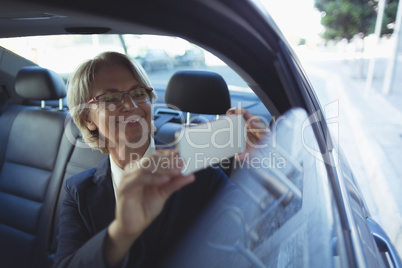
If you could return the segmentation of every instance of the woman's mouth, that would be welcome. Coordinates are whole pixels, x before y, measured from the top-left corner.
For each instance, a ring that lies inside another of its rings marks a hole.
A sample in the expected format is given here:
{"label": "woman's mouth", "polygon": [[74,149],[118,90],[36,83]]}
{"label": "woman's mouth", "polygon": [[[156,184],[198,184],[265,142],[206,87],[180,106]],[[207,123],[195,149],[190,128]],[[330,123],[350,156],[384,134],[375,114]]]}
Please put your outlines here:
{"label": "woman's mouth", "polygon": [[116,122],[119,124],[135,124],[139,122],[143,117],[144,116],[137,116],[133,117],[130,117],[126,119],[118,121]]}

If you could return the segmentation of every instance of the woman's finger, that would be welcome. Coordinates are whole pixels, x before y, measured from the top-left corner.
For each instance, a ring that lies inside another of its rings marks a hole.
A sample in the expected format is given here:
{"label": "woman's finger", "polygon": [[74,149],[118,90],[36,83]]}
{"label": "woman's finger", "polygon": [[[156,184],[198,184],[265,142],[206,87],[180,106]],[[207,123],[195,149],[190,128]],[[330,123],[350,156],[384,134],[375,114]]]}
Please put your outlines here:
{"label": "woman's finger", "polygon": [[232,108],[227,111],[227,115],[239,114],[243,115],[244,119],[246,120],[247,138],[246,150],[244,152],[235,155],[235,160],[241,160],[246,159],[250,151],[254,146],[259,144],[264,138],[269,131],[270,131],[266,124],[262,121],[260,117],[255,115],[251,113],[247,110],[243,108]]}
{"label": "woman's finger", "polygon": [[[247,109],[235,107],[233,108],[231,108],[227,110],[226,115],[240,114],[244,114],[249,111],[245,110]],[[247,120],[246,117],[245,119]]]}
{"label": "woman's finger", "polygon": [[136,187],[149,185],[160,186],[169,182],[174,177],[181,176],[181,167],[184,165],[176,150],[157,150],[152,154],[137,161],[131,163],[125,167],[120,186],[127,188],[127,192]]}

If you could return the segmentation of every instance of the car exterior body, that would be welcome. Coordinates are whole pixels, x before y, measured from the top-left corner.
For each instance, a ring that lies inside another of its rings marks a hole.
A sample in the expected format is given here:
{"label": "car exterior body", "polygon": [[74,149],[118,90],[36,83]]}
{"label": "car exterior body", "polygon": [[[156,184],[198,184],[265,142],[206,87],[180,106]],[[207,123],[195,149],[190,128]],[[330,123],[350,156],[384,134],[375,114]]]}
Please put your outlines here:
{"label": "car exterior body", "polygon": [[[232,105],[239,105],[259,116],[270,126],[271,131],[261,149],[253,153],[267,160],[258,167],[240,165],[230,177],[243,188],[247,199],[242,206],[223,208],[207,235],[204,226],[196,225],[179,247],[173,250],[164,263],[168,267],[187,267],[191,265],[204,267],[402,267],[399,257],[383,230],[371,218],[352,173],[336,141],[332,139],[323,111],[312,87],[298,59],[269,15],[257,1],[240,0],[236,1],[216,0],[160,1],[156,0],[132,1],[16,1],[2,1],[0,38],[66,34],[147,34],[173,36],[184,39],[214,54],[240,76],[247,90],[231,90]],[[0,177],[0,199],[6,208],[0,215],[0,263],[5,263],[7,267],[16,267],[21,263],[33,267],[49,267],[57,244],[54,237],[57,230],[57,209],[61,184],[54,193],[49,192],[55,183],[51,181],[45,192],[47,203],[43,203],[43,207],[34,205],[23,214],[13,208],[21,196],[9,193],[25,186],[10,178],[13,174],[8,131],[5,135],[1,149],[4,155]],[[4,105],[2,116],[16,106],[21,110],[39,104],[18,96],[13,87],[20,67],[37,64],[2,48],[0,80],[8,93],[3,95]],[[179,112],[170,110],[164,103],[164,87],[156,88],[159,98],[154,109],[155,116],[165,113],[181,116]],[[42,211],[37,224],[28,231],[23,231],[30,212],[35,209]],[[199,217],[206,218],[219,204],[212,203],[210,211]],[[66,176],[67,156],[60,177]],[[19,255],[24,256],[24,260],[18,259]],[[284,169],[278,171],[276,165]],[[286,202],[289,193],[292,197]]]}
{"label": "car exterior body", "polygon": [[188,51],[187,49],[183,55],[179,55],[174,58],[175,62],[175,65],[179,65],[192,66],[196,67],[199,66],[204,66],[205,64],[205,58],[204,51],[200,49],[189,49]]}
{"label": "car exterior body", "polygon": [[136,57],[135,58],[143,67],[147,72],[164,69],[165,70],[171,70],[173,67],[173,61],[170,56],[166,53],[166,51],[159,49],[154,49],[150,50],[147,50],[142,53]]}

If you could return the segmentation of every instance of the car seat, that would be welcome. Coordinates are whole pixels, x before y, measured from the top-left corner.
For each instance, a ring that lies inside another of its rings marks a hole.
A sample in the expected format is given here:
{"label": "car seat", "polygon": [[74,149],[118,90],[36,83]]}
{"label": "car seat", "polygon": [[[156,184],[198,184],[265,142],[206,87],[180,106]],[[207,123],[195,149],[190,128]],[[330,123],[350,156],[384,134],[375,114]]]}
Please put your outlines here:
{"label": "car seat", "polygon": [[[2,129],[3,132],[8,132],[7,141],[2,149],[4,161],[0,173],[0,202],[2,206],[0,213],[0,257],[2,267],[30,267],[32,263],[36,263],[39,268],[45,260],[45,246],[49,233],[54,206],[58,193],[67,155],[58,149],[63,136],[65,119],[67,114],[66,110],[56,108],[46,107],[45,100],[58,100],[66,96],[66,89],[64,81],[55,72],[36,66],[22,68],[17,74],[15,86],[17,94],[24,98],[26,103],[32,100],[41,100],[42,106],[38,107],[22,105],[9,105],[2,115],[14,119],[9,122],[7,129]],[[14,106],[19,108],[14,110]]]}
{"label": "car seat", "polygon": [[[231,107],[231,101],[228,87],[222,76],[216,73],[208,71],[190,70],[176,72],[171,78],[167,86],[165,94],[165,103],[171,109],[165,110],[161,109],[156,111],[154,115],[158,116],[154,123],[156,127],[156,132],[155,137],[160,140],[167,143],[170,146],[175,145],[175,133],[180,130],[183,124],[200,123],[197,119],[201,114],[204,119],[210,117],[212,120],[221,115],[225,115],[227,110]],[[221,168],[229,175],[231,162],[227,162],[225,165],[221,164]],[[173,119],[182,118],[180,124],[169,121]]]}

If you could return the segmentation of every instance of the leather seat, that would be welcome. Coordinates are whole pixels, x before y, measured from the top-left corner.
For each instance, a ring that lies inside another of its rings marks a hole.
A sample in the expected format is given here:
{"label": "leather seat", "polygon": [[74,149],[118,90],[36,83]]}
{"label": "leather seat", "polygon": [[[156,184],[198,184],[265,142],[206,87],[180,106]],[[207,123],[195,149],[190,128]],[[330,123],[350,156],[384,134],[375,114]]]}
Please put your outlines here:
{"label": "leather seat", "polygon": [[84,143],[80,133],[78,129],[72,120],[72,118],[67,118],[65,126],[65,134],[63,137],[63,141],[60,145],[60,150],[68,152],[68,159],[65,160],[65,167],[63,174],[60,178],[60,189],[58,190],[59,194],[57,200],[54,200],[55,204],[55,211],[52,220],[53,222],[51,232],[49,239],[50,244],[46,244],[48,268],[53,262],[54,255],[57,250],[57,240],[60,208],[65,196],[66,192],[64,188],[65,182],[68,178],[80,172],[97,166],[102,159],[106,157],[99,151],[94,150]]}
{"label": "leather seat", "polygon": [[[7,141],[2,149],[4,153],[4,159],[0,174],[0,202],[2,206],[0,214],[0,258],[2,267],[46,267],[46,247],[50,233],[55,202],[59,192],[61,180],[68,154],[58,149],[63,136],[65,119],[68,111],[46,107],[46,108],[19,105],[15,107],[11,104],[2,115],[11,118],[8,128],[0,131],[7,132]],[[27,100],[57,100],[66,96],[66,89],[64,81],[55,73],[49,70],[35,66],[22,68],[17,75],[15,86],[18,94]]]}
{"label": "leather seat", "polygon": [[223,78],[217,73],[206,71],[194,71],[180,71],[175,73],[171,78],[167,86],[165,97],[165,102],[178,108],[183,112],[187,112],[201,114],[225,114],[226,112],[231,106],[230,96],[227,84]]}
{"label": "leather seat", "polygon": [[[178,109],[182,113],[188,115],[185,121],[198,122],[190,118],[190,114],[203,115],[224,115],[231,106],[230,94],[226,83],[222,76],[216,73],[208,71],[188,70],[177,72],[172,76],[167,86],[165,94],[165,102],[168,107]],[[182,125],[177,123],[169,122],[169,117],[165,118],[161,117],[155,120],[157,131],[155,137],[165,142],[170,146],[175,145],[175,133],[181,129]],[[232,161],[220,164],[220,166],[227,175],[230,175],[231,165]],[[163,124],[158,123],[162,120]],[[171,115],[173,118],[175,115]]]}
{"label": "leather seat", "polygon": [[[231,106],[231,102],[228,87],[224,79],[217,73],[207,71],[189,70],[176,72],[171,78],[167,86],[165,94],[165,103],[169,108],[177,110],[182,114],[223,115]],[[169,121],[177,116],[177,113],[166,113],[158,117],[155,121],[157,131],[155,135],[156,138],[171,145],[175,145],[175,133],[183,126],[177,122],[173,123]],[[184,123],[187,119],[182,118],[180,123]],[[159,115],[158,110],[156,115]]]}

